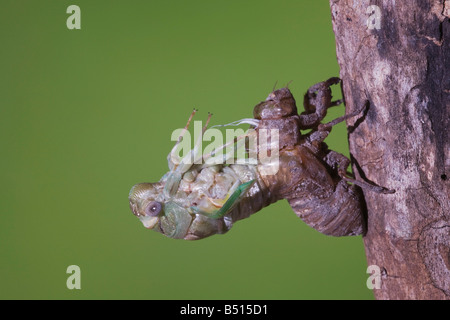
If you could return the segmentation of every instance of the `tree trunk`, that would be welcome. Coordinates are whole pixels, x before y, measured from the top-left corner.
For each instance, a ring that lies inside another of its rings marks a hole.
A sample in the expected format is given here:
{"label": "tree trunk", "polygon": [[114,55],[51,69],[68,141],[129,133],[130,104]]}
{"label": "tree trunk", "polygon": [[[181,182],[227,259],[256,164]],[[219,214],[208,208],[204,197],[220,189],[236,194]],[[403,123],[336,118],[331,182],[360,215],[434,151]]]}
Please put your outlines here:
{"label": "tree trunk", "polygon": [[381,289],[373,289],[376,299],[450,299],[450,252],[449,159],[448,122],[450,103],[450,0],[410,0],[406,1],[384,0],[330,0],[331,10],[341,77],[343,81],[343,93],[348,114],[367,104],[368,108],[362,117],[347,123],[353,170],[358,179],[365,179],[387,188],[396,190],[395,194],[380,194],[364,190],[368,216],[368,231],[364,239],[368,265],[378,265],[381,271]]}

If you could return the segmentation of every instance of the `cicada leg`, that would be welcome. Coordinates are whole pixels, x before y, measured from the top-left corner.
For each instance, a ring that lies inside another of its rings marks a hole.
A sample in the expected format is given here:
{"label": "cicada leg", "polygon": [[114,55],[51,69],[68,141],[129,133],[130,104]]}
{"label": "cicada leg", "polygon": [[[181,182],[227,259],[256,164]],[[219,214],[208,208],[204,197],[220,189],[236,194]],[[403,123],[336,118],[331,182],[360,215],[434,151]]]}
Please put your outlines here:
{"label": "cicada leg", "polygon": [[195,114],[198,110],[194,109],[193,110],[185,126],[181,131],[179,136],[178,137],[177,141],[169,154],[167,158],[168,160],[169,169],[172,170],[181,162],[181,158],[178,156],[177,152],[177,148],[188,130],[190,124]]}
{"label": "cicada leg", "polygon": [[339,153],[335,151],[330,150],[327,154],[324,160],[332,167],[337,169],[338,175],[345,181],[351,183],[360,187],[363,189],[368,189],[374,192],[387,194],[394,193],[395,191],[363,181],[356,180],[352,174],[347,171],[350,164],[350,159]]}
{"label": "cicada leg", "polygon": [[310,129],[318,126],[323,119],[326,115],[327,109],[333,106],[336,106],[342,103],[342,100],[332,101],[332,96],[330,86],[339,83],[341,79],[335,77],[322,82],[316,84],[310,87],[306,93],[304,97],[304,106],[305,112],[301,114],[299,119],[300,123],[301,129]]}
{"label": "cicada leg", "polygon": [[335,125],[341,122],[358,115],[363,114],[363,113],[366,109],[368,106],[368,104],[366,102],[360,109],[353,112],[337,118],[325,124],[323,124],[319,125],[319,131],[321,128],[321,126],[324,127],[330,128]]}
{"label": "cicada leg", "polygon": [[318,152],[322,149],[321,145],[325,139],[331,131],[333,126],[348,119],[363,113],[367,106],[367,104],[360,109],[354,112],[337,118],[327,123],[323,124],[319,124],[316,130],[310,133],[307,139],[311,145],[314,151]]}
{"label": "cicada leg", "polygon": [[[165,196],[168,197],[174,196],[178,189],[179,184],[182,178],[182,175],[190,169],[194,163],[196,163],[201,159],[202,155],[201,144],[202,146],[202,138],[211,118],[212,114],[208,114],[208,117],[206,122],[202,129],[201,135],[198,138],[194,145],[194,148],[180,159],[178,156],[179,161],[178,165],[174,163],[168,174],[165,182],[164,193]],[[176,152],[176,148],[180,142],[185,133],[186,133],[190,123],[196,111],[195,108],[189,119],[187,124],[181,134],[175,146],[169,155],[169,159],[170,158],[175,155],[172,154]]]}
{"label": "cicada leg", "polygon": [[[220,163],[222,164],[229,163],[228,160],[233,159],[233,163],[235,163],[236,159],[237,152],[235,151],[241,147],[244,147],[246,152],[250,155],[256,155],[257,151],[256,143],[250,145],[248,149],[246,148],[246,143],[246,138],[253,139],[255,142],[257,137],[257,133],[255,130],[251,130],[251,131],[237,137],[233,140],[229,141],[215,149],[213,152],[203,155],[203,165],[200,167],[201,169],[215,164],[214,162],[210,161],[218,152],[223,150],[232,145],[234,145],[234,148],[226,152],[223,156]],[[213,127],[218,127],[217,125]]]}

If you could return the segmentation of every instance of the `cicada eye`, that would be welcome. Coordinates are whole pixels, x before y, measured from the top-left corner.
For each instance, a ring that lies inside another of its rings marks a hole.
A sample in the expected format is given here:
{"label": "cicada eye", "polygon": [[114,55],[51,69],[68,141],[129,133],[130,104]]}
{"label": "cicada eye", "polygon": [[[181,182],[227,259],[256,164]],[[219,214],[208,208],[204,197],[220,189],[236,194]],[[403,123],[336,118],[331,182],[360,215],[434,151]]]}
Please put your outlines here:
{"label": "cicada eye", "polygon": [[156,201],[153,201],[149,203],[146,208],[146,212],[145,212],[147,216],[154,216],[152,217],[159,215],[160,212],[162,207],[161,203]]}

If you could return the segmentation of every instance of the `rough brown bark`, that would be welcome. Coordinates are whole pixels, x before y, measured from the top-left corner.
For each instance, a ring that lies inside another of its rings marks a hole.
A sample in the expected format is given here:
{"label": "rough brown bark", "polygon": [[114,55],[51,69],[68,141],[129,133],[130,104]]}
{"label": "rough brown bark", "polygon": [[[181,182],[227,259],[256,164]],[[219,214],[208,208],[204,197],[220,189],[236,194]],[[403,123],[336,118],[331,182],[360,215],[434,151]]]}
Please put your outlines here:
{"label": "rough brown bark", "polygon": [[[383,0],[330,0],[334,32],[336,37],[337,57],[341,69],[340,75],[343,80],[343,92],[348,114],[368,102],[369,107],[363,117],[348,124],[350,149],[353,160],[353,170],[359,179],[367,179],[379,185],[396,190],[395,194],[379,194],[364,190],[368,213],[368,231],[364,239],[368,265],[377,265],[382,269],[381,289],[373,289],[376,299],[450,299],[450,247],[449,160],[448,122],[450,103],[450,0],[411,0],[407,1]],[[380,28],[368,27],[367,20],[374,18],[370,5],[376,5],[380,10]]]}

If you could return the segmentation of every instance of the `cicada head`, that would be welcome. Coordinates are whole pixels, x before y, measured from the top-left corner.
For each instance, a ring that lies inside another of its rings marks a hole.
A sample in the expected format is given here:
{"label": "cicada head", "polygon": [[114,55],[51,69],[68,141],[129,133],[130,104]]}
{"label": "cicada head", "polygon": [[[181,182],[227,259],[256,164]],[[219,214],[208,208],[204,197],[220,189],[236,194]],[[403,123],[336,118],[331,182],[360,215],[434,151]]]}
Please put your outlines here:
{"label": "cicada head", "polygon": [[133,186],[129,194],[129,201],[130,207],[134,215],[139,218],[146,228],[152,229],[158,223],[160,215],[163,213],[163,203],[156,201],[158,195],[162,190],[161,184],[157,183],[141,183]]}
{"label": "cicada head", "polygon": [[129,196],[130,207],[134,215],[137,216],[146,228],[155,230],[169,237],[179,239],[184,238],[187,234],[192,221],[192,217],[188,210],[171,200],[161,200],[164,187],[163,183],[141,183],[132,187]]}
{"label": "cicada head", "polygon": [[297,109],[295,100],[292,94],[289,89],[286,87],[274,91],[270,93],[266,100],[262,102],[255,106],[254,111],[254,119],[278,119],[289,116],[297,114]]}

